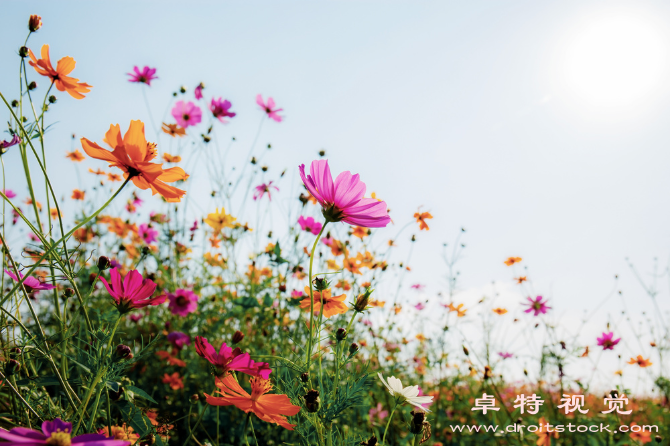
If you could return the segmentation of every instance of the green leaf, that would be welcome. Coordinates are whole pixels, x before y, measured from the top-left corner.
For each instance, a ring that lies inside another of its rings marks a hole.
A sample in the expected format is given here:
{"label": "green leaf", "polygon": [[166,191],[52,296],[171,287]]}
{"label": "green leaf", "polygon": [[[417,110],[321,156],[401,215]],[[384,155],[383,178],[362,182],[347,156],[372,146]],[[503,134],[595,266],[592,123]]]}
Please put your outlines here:
{"label": "green leaf", "polygon": [[268,295],[270,294],[266,293],[263,299],[263,304],[264,306],[269,307],[273,304],[273,299]]}
{"label": "green leaf", "polygon": [[151,396],[141,389],[134,386],[125,386],[124,389],[131,392],[137,396],[138,396],[155,404],[158,404]]}
{"label": "green leaf", "polygon": [[107,381],[106,383],[106,387],[113,391],[118,393],[119,389],[119,385],[117,382],[111,381]]}
{"label": "green leaf", "polygon": [[143,415],[142,411],[133,404],[127,401],[118,401],[117,405],[124,417],[130,425],[141,438],[151,431],[151,424],[147,417]]}
{"label": "green leaf", "polygon": [[240,297],[233,300],[233,304],[239,305],[246,309],[248,309],[260,306],[258,302],[255,298],[247,296],[245,297]]}

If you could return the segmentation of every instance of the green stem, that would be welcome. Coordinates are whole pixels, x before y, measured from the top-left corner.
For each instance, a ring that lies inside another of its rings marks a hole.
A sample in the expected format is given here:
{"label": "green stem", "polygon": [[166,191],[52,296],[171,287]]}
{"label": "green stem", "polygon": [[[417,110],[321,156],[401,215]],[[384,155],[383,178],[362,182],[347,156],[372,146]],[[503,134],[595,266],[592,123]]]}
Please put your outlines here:
{"label": "green stem", "polygon": [[248,438],[247,437],[247,433],[251,412],[248,412],[245,421],[243,429],[243,435],[246,446],[249,446]]}
{"label": "green stem", "polygon": [[[316,238],[312,248],[310,256],[309,271],[310,304],[310,335],[308,341],[308,345],[306,361],[307,365],[307,371],[309,373],[313,346],[312,344],[314,333],[314,302],[312,276],[314,255],[318,241],[323,233],[328,222],[326,221],[323,225],[319,233]],[[323,302],[321,305],[321,309],[323,309]]]}
{"label": "green stem", "polygon": [[187,446],[195,431],[199,425],[203,417],[209,406],[207,404],[199,416],[196,422],[196,423],[189,434],[183,446]]}
{"label": "green stem", "polygon": [[397,407],[397,402],[396,402],[389,417],[383,436],[382,441],[382,445],[385,445],[385,440],[388,429],[391,423],[392,418]]}

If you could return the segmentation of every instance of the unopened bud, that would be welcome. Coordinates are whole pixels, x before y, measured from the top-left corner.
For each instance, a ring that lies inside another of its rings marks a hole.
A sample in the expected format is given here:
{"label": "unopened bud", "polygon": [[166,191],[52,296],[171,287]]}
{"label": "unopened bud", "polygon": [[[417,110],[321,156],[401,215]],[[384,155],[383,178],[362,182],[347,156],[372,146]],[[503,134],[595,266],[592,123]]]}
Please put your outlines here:
{"label": "unopened bud", "polygon": [[97,263],[98,268],[101,272],[107,269],[111,266],[111,262],[109,258],[105,256],[100,256]]}
{"label": "unopened bud", "polygon": [[469,351],[465,346],[461,347],[463,348],[463,351],[466,356],[469,356]]}
{"label": "unopened bud", "polygon": [[143,246],[141,251],[144,256],[148,255],[150,252],[150,248],[147,246]]}
{"label": "unopened bud", "polygon": [[33,90],[37,88],[37,83],[35,81],[31,81],[33,82],[30,82],[28,86],[28,90]]}
{"label": "unopened bud", "polygon": [[122,387],[119,387],[119,390],[115,392],[116,391],[110,390],[109,393],[108,391],[110,400],[114,401],[118,401],[121,397],[123,395],[124,391]]}
{"label": "unopened bud", "polygon": [[316,290],[320,292],[325,290],[329,288],[330,286],[330,282],[324,278],[321,278],[317,277],[313,280],[313,284]]}
{"label": "unopened bud", "polygon": [[309,376],[308,372],[305,372],[301,374],[300,378],[303,383],[307,383],[309,380]]}
{"label": "unopened bud", "polygon": [[658,436],[655,436],[655,440],[657,443],[661,443],[663,439],[662,438],[660,435],[656,435]]}
{"label": "unopened bud", "polygon": [[343,328],[339,328],[336,332],[336,339],[339,341],[346,339],[347,335],[347,330]]}
{"label": "unopened bud", "polygon": [[304,395],[305,406],[308,412],[313,413],[318,412],[320,405],[320,401],[319,392],[316,390],[309,390],[305,396]]}
{"label": "unopened bud", "polygon": [[11,105],[13,108],[17,108],[19,104],[18,100],[12,100]]}
{"label": "unopened bud", "polygon": [[355,354],[359,351],[359,345],[356,343],[352,343],[349,348],[350,357],[351,356]]}
{"label": "unopened bud", "polygon": [[279,287],[279,291],[282,292],[286,292],[287,288],[286,285],[280,285]]}
{"label": "unopened bud", "polygon": [[190,397],[190,401],[194,403],[199,401],[199,399],[200,399],[198,394],[194,394]]}
{"label": "unopened bud", "polygon": [[424,426],[423,426],[425,419],[425,412],[421,411],[411,411],[412,419],[410,425],[410,432],[415,435],[419,435],[422,433]]}
{"label": "unopened bud", "polygon": [[74,296],[75,292],[73,288],[66,288],[63,293],[66,298],[70,298],[70,297]]}
{"label": "unopened bud", "polygon": [[187,89],[185,86],[181,86],[180,88],[180,92],[182,93],[186,93]]}
{"label": "unopened bud", "polygon": [[11,376],[15,374],[20,370],[21,366],[21,365],[18,361],[14,359],[10,359],[10,360],[6,362],[5,369],[5,373],[7,376]]}
{"label": "unopened bud", "polygon": [[28,55],[28,48],[25,46],[23,46],[19,48],[19,56],[23,58],[27,57]]}
{"label": "unopened bud", "polygon": [[239,343],[240,342],[244,339],[244,335],[241,331],[237,330],[234,334],[232,338],[232,343],[235,344]]}
{"label": "unopened bud", "polygon": [[49,102],[52,103],[52,104],[57,102],[57,99],[55,95],[50,95],[48,99]]}
{"label": "unopened bud", "polygon": [[369,300],[371,293],[375,290],[368,288],[367,288],[365,292],[357,297],[357,298],[356,302],[354,306],[354,310],[357,312],[363,312],[367,306],[369,302]]}
{"label": "unopened bud", "polygon": [[132,358],[132,352],[130,347],[126,345],[122,344],[120,344],[116,346],[115,354],[119,359]]}
{"label": "unopened bud", "polygon": [[28,27],[30,31],[31,32],[35,32],[41,28],[42,26],[42,21],[40,16],[36,15],[31,15],[29,19]]}
{"label": "unopened bud", "polygon": [[325,156],[325,152],[326,154],[325,150],[320,150],[318,153],[320,157],[321,157]]}

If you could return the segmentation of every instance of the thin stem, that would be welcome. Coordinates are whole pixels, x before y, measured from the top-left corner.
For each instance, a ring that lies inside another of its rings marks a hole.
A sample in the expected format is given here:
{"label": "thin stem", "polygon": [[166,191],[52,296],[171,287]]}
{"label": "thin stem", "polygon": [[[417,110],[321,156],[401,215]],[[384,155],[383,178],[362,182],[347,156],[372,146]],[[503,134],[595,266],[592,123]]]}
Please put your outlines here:
{"label": "thin stem", "polygon": [[388,429],[391,423],[392,418],[397,407],[397,402],[395,402],[395,404],[389,417],[383,436],[382,441],[382,445],[385,445],[385,440]]}
{"label": "thin stem", "polygon": [[[313,263],[316,247],[318,242],[326,227],[328,222],[326,220],[316,238],[311,251],[309,267],[309,279],[310,301],[310,335],[308,341],[308,345],[306,361],[307,365],[307,371],[309,374],[312,352],[312,344],[314,333],[314,302],[312,277]],[[323,310],[323,302],[321,302],[321,307]],[[323,293],[321,293],[321,297],[323,297]]]}
{"label": "thin stem", "polygon": [[203,417],[209,406],[210,405],[206,405],[202,412],[200,414],[196,422],[185,442],[183,446],[187,446],[187,445],[190,441],[191,437],[192,439],[193,434],[199,425]]}

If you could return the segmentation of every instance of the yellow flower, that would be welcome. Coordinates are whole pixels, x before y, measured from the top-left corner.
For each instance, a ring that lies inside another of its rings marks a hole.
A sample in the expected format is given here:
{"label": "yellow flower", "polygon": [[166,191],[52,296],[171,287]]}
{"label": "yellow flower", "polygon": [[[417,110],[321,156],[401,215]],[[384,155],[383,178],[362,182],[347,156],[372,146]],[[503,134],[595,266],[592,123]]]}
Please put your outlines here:
{"label": "yellow flower", "polygon": [[229,227],[233,227],[233,222],[235,222],[236,218],[226,213],[223,207],[219,213],[218,207],[215,212],[208,215],[205,221],[209,226],[213,228],[215,232],[219,232],[225,228]]}

